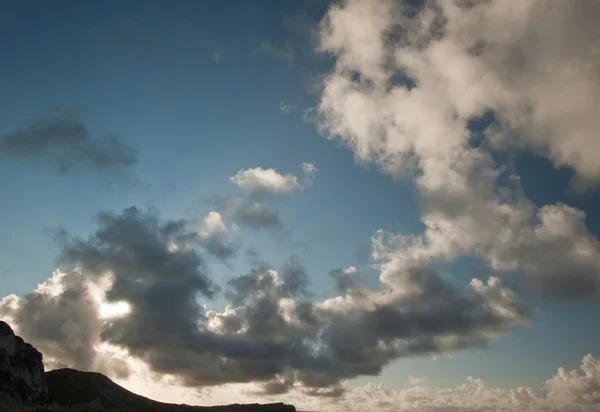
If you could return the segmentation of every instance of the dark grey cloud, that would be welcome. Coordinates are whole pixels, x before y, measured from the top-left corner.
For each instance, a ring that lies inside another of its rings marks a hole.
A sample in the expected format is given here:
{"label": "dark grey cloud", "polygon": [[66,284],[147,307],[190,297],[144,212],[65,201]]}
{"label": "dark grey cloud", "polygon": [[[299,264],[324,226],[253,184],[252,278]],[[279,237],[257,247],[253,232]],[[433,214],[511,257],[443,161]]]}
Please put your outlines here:
{"label": "dark grey cloud", "polygon": [[265,203],[261,203],[237,198],[228,200],[226,208],[227,212],[235,223],[241,226],[256,230],[263,229],[270,229],[272,230],[281,228],[281,222],[277,211]]}
{"label": "dark grey cloud", "polygon": [[[463,291],[444,281],[436,271],[424,268],[414,268],[403,275],[403,287],[414,293],[394,296],[393,290],[367,288],[350,284],[344,284],[345,294],[338,298],[319,303],[307,302],[299,303],[295,309],[294,317],[313,333],[308,344],[297,346],[288,361],[295,378],[291,380],[279,377],[269,382],[264,388],[265,392],[281,391],[299,381],[309,394],[324,396],[340,396],[343,392],[339,386],[340,380],[365,375],[378,375],[386,365],[396,358],[453,351],[465,348],[485,345],[490,336],[527,323],[531,315],[526,306],[503,288],[497,279],[492,278],[488,285],[475,281],[467,291]],[[332,271],[337,276],[344,271]]]}
{"label": "dark grey cloud", "polygon": [[[193,387],[238,382],[264,382],[263,393],[283,393],[295,387],[313,396],[338,396],[342,394],[341,381],[363,375],[376,375],[393,360],[402,357],[452,351],[485,344],[490,338],[526,324],[531,317],[527,307],[494,277],[486,283],[474,280],[465,291],[447,283],[433,270],[419,266],[394,273],[394,283],[382,283],[381,288],[368,288],[353,282],[342,283],[340,296],[320,302],[309,299],[309,278],[302,263],[294,255],[279,269],[264,264],[228,281],[223,295],[230,305],[223,311],[210,310],[206,306],[219,288],[210,280],[199,252],[198,233],[187,230],[188,222],[181,220],[162,221],[155,215],[131,207],[120,214],[102,213],[98,215],[98,229],[86,239],[62,236],[61,267],[70,271],[13,304],[8,299],[0,307],[0,316],[13,318],[23,336],[40,347],[45,354],[63,363],[89,369],[107,362],[94,349],[98,343],[107,342],[127,349],[131,355],[143,360],[154,372],[176,375],[185,384]],[[101,319],[95,291],[109,274],[113,282],[105,285],[105,298],[110,302],[127,301],[132,309],[128,315],[108,320]],[[105,369],[114,374],[127,374],[126,365],[114,360]],[[352,269],[332,271],[334,277],[354,276]]]}
{"label": "dark grey cloud", "polygon": [[[181,328],[173,335],[180,336],[183,330],[192,328],[199,309],[194,300],[197,295],[211,298],[217,289],[207,277],[202,259],[196,250],[187,246],[196,244],[195,234],[186,230],[186,222],[182,220],[162,222],[153,213],[144,213],[132,206],[119,215],[100,213],[97,218],[99,227],[88,239],[70,238],[61,230],[54,239],[63,245],[59,260],[62,267],[69,269],[63,277],[56,273],[44,288],[23,296],[19,310],[15,311],[6,306],[2,310],[15,319],[22,334],[39,346],[43,353],[56,360],[59,366],[69,365],[86,370],[100,367],[104,363],[96,359],[94,347],[108,331],[103,328],[97,304],[90,293],[90,284],[99,284],[108,273],[115,279],[107,295],[109,302],[128,301],[135,310],[131,317],[140,321],[136,332],[143,336],[147,329],[159,328],[165,333],[174,328]],[[113,370],[109,373],[118,373],[122,367],[113,364]]]}
{"label": "dark grey cloud", "polygon": [[203,261],[196,249],[192,247],[196,241],[196,233],[188,231],[186,220],[174,220],[163,222],[153,213],[145,213],[134,207],[129,207],[120,216],[109,213],[100,213],[98,217],[99,229],[86,240],[77,238],[70,240],[64,246],[59,260],[64,264],[80,267],[89,274],[101,274],[109,271],[115,276],[115,283],[111,290],[111,297],[118,298],[145,287],[152,291],[155,286],[165,286],[165,294],[169,290],[168,285],[176,287],[191,287],[190,292],[212,297],[216,288],[206,275]]}
{"label": "dark grey cloud", "polygon": [[25,160],[36,160],[47,159],[53,162],[60,173],[66,173],[76,170],[85,169],[97,171],[124,170],[133,167],[138,161],[137,152],[135,148],[124,142],[117,135],[108,135],[92,139],[86,126],[75,112],[64,109],[56,109],[48,112],[45,116],[29,121],[26,125],[12,133],[0,137],[0,153],[7,157]]}
{"label": "dark grey cloud", "polygon": [[310,296],[308,289],[310,281],[305,267],[298,256],[292,255],[288,262],[282,267],[281,275],[287,290],[287,293],[292,296]]}
{"label": "dark grey cloud", "polygon": [[345,269],[339,268],[333,270],[329,272],[329,276],[335,280],[337,290],[341,293],[345,294],[348,293],[352,293],[357,290],[359,290],[358,286],[359,278],[359,274],[355,267],[350,267]]}
{"label": "dark grey cloud", "polygon": [[250,265],[254,267],[259,266],[267,266],[267,264],[263,258],[260,252],[253,246],[248,246],[245,250],[245,255],[246,259]]}
{"label": "dark grey cloud", "polygon": [[229,281],[228,284],[229,288],[226,295],[233,304],[239,305],[261,296],[270,298],[274,305],[282,298],[290,298],[307,295],[307,288],[310,282],[306,273],[306,269],[297,256],[292,255],[279,272],[272,268],[266,265],[251,270],[248,274],[242,275]]}
{"label": "dark grey cloud", "polygon": [[128,301],[132,308],[128,323],[116,320],[109,326],[105,325],[99,338],[115,342],[142,351],[161,335],[165,336],[164,344],[168,344],[170,338],[181,339],[194,332],[196,319],[203,313],[196,297],[201,296],[211,298],[217,289],[206,275],[202,258],[194,247],[197,241],[195,233],[187,231],[185,220],[161,222],[155,214],[142,212],[134,207],[126,209],[121,215],[102,213],[98,216],[99,229],[87,239],[72,239],[64,244],[60,258],[63,265],[80,268],[83,276],[95,282],[101,276],[110,272],[115,279],[107,294],[108,301]]}
{"label": "dark grey cloud", "polygon": [[272,206],[257,199],[256,196],[238,197],[227,197],[215,196],[204,201],[204,203],[222,215],[224,219],[233,223],[241,228],[253,230],[281,230],[282,223],[277,210]]}
{"label": "dark grey cloud", "polygon": [[224,239],[216,237],[211,237],[213,238],[206,239],[201,242],[207,252],[219,259],[225,261],[234,256],[239,249],[239,246],[232,243]]}

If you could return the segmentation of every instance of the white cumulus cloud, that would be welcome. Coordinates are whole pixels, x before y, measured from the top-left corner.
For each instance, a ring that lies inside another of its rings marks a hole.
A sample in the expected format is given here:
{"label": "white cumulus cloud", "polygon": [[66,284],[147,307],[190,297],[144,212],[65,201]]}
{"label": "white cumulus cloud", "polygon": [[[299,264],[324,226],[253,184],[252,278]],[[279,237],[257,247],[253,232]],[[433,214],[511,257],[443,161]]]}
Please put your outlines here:
{"label": "white cumulus cloud", "polygon": [[280,174],[274,169],[270,168],[266,169],[259,167],[243,170],[239,170],[230,180],[239,187],[250,192],[261,192],[273,194],[281,194],[288,193],[300,187],[300,184],[296,176],[290,174],[284,175]]}
{"label": "white cumulus cloud", "polygon": [[302,183],[295,175],[289,174],[281,174],[275,169],[258,167],[246,169],[240,169],[235,175],[230,178],[230,181],[246,191],[250,193],[259,193],[275,195],[286,194],[310,186],[317,169],[313,164],[305,162],[301,166],[306,179]]}
{"label": "white cumulus cloud", "polygon": [[[344,141],[360,162],[373,162],[395,178],[413,178],[422,200],[421,219],[426,229],[421,235],[394,235],[379,233],[374,237],[374,259],[385,255],[387,262],[382,267],[382,281],[403,267],[466,256],[479,256],[497,271],[524,269],[529,285],[545,298],[568,300],[600,300],[600,242],[586,227],[584,212],[562,203],[539,208],[524,195],[517,172],[510,164],[500,164],[492,154],[497,151],[531,150],[575,171],[577,188],[588,187],[600,179],[598,132],[600,124],[595,113],[600,97],[598,77],[600,30],[592,17],[600,13],[600,2],[590,1],[552,3],[535,0],[517,2],[493,1],[430,1],[419,9],[391,0],[347,0],[331,6],[320,27],[320,49],[335,57],[335,68],[324,79],[318,111],[320,128],[329,138]],[[470,122],[488,113],[493,123],[483,131],[483,142],[476,142],[480,135],[473,132]]]}

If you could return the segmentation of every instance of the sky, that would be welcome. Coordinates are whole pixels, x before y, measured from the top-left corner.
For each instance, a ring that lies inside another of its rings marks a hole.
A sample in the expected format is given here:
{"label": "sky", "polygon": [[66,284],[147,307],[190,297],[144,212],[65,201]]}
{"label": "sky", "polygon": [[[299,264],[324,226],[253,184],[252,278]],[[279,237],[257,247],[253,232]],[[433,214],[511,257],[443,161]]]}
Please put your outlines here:
{"label": "sky", "polygon": [[600,406],[600,376],[600,162],[600,30],[596,23],[600,10],[598,1],[401,0],[114,1],[103,2],[8,0],[0,3],[0,217],[0,317],[43,353],[47,369],[66,367],[102,372],[130,390],[161,401],[207,405],[238,402],[291,402],[301,411],[353,411],[593,411]]}

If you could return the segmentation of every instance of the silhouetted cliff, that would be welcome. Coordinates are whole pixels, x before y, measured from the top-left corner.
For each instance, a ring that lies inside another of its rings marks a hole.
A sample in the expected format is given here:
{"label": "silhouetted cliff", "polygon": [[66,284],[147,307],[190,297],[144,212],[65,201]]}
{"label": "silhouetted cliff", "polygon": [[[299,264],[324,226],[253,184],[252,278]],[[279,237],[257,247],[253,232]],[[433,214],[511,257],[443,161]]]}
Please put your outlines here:
{"label": "silhouetted cliff", "polygon": [[45,372],[41,353],[13,333],[12,327],[0,320],[0,411],[7,412],[34,411],[39,412],[78,411],[94,412],[109,411],[148,412],[190,412],[194,411],[221,412],[296,412],[295,406],[280,403],[270,404],[252,404],[242,405],[236,404],[224,406],[208,407],[170,404],[155,401],[133,393],[120,386],[102,374],[91,372],[83,372],[72,369],[63,369]]}

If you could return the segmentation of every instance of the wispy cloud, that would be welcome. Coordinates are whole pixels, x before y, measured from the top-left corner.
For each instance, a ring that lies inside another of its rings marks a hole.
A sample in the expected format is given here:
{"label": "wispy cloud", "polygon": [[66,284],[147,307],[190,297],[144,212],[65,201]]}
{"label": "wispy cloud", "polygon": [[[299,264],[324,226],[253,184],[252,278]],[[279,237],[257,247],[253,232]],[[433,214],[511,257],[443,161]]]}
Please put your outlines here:
{"label": "wispy cloud", "polygon": [[211,60],[215,62],[215,63],[219,63],[222,59],[222,53],[219,51],[214,51],[211,56]]}
{"label": "wispy cloud", "polygon": [[97,171],[125,170],[133,167],[138,161],[137,150],[123,141],[116,135],[109,135],[96,138],[90,138],[87,127],[76,112],[64,109],[55,109],[48,112],[45,116],[34,119],[21,128],[12,133],[0,137],[0,155],[20,160],[33,160],[38,161],[47,159],[54,163],[59,173],[66,173],[82,169]]}
{"label": "wispy cloud", "polygon": [[281,102],[280,103],[280,111],[287,114],[291,113],[297,109],[298,108],[297,105],[288,103],[284,103],[283,101]]}
{"label": "wispy cloud", "polygon": [[264,40],[259,42],[253,41],[254,47],[255,52],[263,54],[277,58],[285,61],[291,66],[295,58],[295,54],[291,46],[289,45],[283,47],[276,45],[271,42],[267,40]]}

